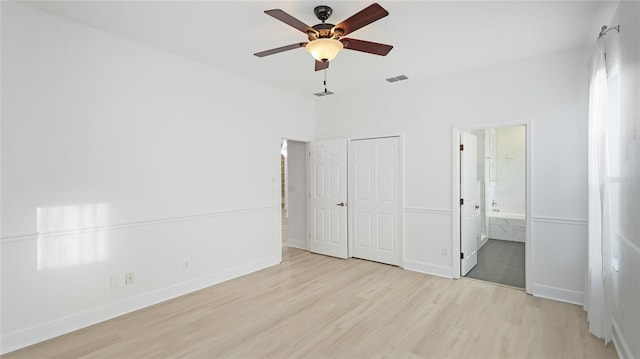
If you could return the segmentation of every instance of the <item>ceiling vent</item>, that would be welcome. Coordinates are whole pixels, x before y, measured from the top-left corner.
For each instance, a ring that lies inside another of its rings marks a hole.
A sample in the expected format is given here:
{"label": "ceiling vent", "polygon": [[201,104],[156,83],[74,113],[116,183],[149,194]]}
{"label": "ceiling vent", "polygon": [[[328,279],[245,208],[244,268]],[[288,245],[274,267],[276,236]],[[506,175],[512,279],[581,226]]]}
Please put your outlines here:
{"label": "ceiling vent", "polygon": [[322,91],[324,92],[320,92],[313,94],[316,96],[321,97],[330,95],[334,94],[333,92],[329,91]]}
{"label": "ceiling vent", "polygon": [[409,78],[405,75],[398,75],[400,76],[390,77],[385,80],[391,83],[404,80],[406,80]]}

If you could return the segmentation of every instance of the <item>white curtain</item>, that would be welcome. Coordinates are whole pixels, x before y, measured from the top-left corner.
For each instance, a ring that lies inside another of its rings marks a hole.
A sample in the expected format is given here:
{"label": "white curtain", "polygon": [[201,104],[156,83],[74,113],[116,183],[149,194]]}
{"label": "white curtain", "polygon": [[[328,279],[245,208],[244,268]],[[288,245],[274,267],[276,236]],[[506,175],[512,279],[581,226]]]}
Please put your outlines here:
{"label": "white curtain", "polygon": [[612,314],[613,309],[612,296],[610,195],[609,174],[609,158],[607,138],[607,78],[603,39],[598,39],[594,56],[592,62],[592,68],[589,97],[588,162],[588,200],[589,204],[588,213],[589,226],[588,231],[588,263],[585,296],[585,309],[588,313],[589,328],[590,332],[599,337],[603,337],[607,344],[612,338]]}

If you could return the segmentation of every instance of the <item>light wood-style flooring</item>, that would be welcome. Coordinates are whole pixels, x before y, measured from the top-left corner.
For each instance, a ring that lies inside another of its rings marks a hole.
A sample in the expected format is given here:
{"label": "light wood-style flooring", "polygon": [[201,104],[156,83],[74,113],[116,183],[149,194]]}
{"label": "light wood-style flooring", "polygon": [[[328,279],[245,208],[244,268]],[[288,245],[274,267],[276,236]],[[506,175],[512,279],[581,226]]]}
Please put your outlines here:
{"label": "light wood-style flooring", "polygon": [[233,280],[8,354],[6,358],[256,358],[264,357],[279,358],[562,358],[617,358],[615,349],[589,334],[585,314],[581,307],[530,296],[520,290],[467,279],[451,280],[408,271],[395,267],[356,259],[340,260],[285,247],[284,262],[279,265]]}

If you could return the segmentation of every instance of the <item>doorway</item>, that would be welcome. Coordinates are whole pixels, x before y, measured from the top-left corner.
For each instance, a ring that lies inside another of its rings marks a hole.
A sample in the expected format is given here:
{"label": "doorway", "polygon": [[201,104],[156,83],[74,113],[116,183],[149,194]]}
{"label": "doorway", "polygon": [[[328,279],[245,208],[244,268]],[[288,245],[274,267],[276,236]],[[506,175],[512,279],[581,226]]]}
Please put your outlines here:
{"label": "doorway", "polygon": [[459,181],[460,207],[459,211],[460,255],[460,276],[482,280],[525,289],[527,282],[526,278],[527,258],[529,198],[528,154],[529,150],[526,125],[518,125],[460,130]]}
{"label": "doorway", "polygon": [[281,140],[281,149],[280,153],[281,161],[280,171],[281,175],[281,208],[283,261],[288,257],[290,247],[296,248],[306,249],[307,217],[307,202],[306,198],[307,188],[307,143],[288,139]]}

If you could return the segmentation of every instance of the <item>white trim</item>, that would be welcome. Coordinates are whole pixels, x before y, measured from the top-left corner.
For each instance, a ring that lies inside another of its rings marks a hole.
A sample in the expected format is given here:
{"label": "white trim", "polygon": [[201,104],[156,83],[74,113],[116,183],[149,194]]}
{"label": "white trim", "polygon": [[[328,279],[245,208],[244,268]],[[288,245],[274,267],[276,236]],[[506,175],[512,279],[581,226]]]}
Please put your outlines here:
{"label": "white trim", "polygon": [[310,199],[311,193],[310,179],[311,171],[310,165],[311,163],[311,149],[312,141],[306,143],[305,149],[306,163],[306,194],[305,192],[306,200],[306,220],[305,247],[306,251],[310,247],[311,231],[312,231]]}
{"label": "white trim", "polygon": [[224,270],[160,289],[134,297],[59,319],[23,330],[3,335],[0,341],[1,354],[3,354],[89,326],[162,302],[226,281],[281,263],[279,257],[270,257]]}
{"label": "white trim", "polygon": [[532,221],[534,196],[532,188],[533,188],[533,134],[534,132],[533,119],[525,121],[526,141],[526,195],[525,201],[526,205],[525,212],[526,217],[525,240],[525,292],[531,294],[533,290],[533,256],[535,243],[534,239]]}
{"label": "white trim", "polygon": [[433,208],[417,207],[404,207],[404,211],[412,213],[422,213],[426,214],[445,215],[452,215],[454,211],[447,209],[437,209]]}
{"label": "white trim", "polygon": [[405,225],[404,216],[404,203],[405,174],[405,141],[404,132],[397,136],[399,137],[399,147],[400,151],[399,170],[400,179],[399,184],[399,204],[398,202],[399,209],[398,213],[399,217],[398,219],[399,227],[399,261],[398,265],[403,269],[405,265],[405,238],[404,234],[405,232],[404,223]]}
{"label": "white trim", "polygon": [[453,184],[452,197],[452,240],[451,265],[453,278],[458,279],[461,275],[461,262],[459,253],[461,253],[460,232],[460,190],[460,155],[459,151],[460,145],[460,129],[454,125],[452,128],[452,141],[453,147],[451,160],[452,159],[453,164],[452,169],[452,180]]}
{"label": "white trim", "polygon": [[404,203],[405,205],[405,183],[406,155],[406,146],[405,135],[404,131],[400,134],[401,148],[401,157],[400,161],[401,171],[401,178],[400,185],[401,183],[400,196],[400,227],[401,237],[400,241],[401,245],[400,250],[400,267],[405,269],[406,250],[405,235],[406,231],[405,210]]}
{"label": "white trim", "polygon": [[291,238],[290,236],[287,240],[287,246],[290,247],[306,250],[307,250],[307,241],[303,239]]}
{"label": "white trim", "polygon": [[453,278],[454,272],[451,267],[447,267],[445,266],[405,259],[403,269],[430,275],[447,278],[449,279]]}
{"label": "white trim", "polygon": [[622,335],[622,333],[617,322],[615,318],[612,318],[613,329],[613,333],[612,337],[615,348],[620,359],[632,359],[634,358],[630,349],[625,339]]}
{"label": "white trim", "polygon": [[[288,219],[289,203],[289,195],[288,191],[289,183],[288,184],[289,178],[289,170],[288,166],[289,158],[289,140],[283,138],[282,142],[287,140],[287,154],[284,158],[284,173],[282,173],[282,163],[281,164],[279,180],[280,196],[280,205],[282,210],[284,210],[284,214]],[[284,205],[283,207],[282,199],[284,199]],[[284,186],[281,184],[284,179]],[[282,152],[280,158],[282,162]],[[281,223],[282,221],[282,215],[281,217]]]}
{"label": "white trim", "polygon": [[353,217],[352,212],[351,200],[353,191],[352,190],[351,176],[350,163],[349,159],[351,151],[351,139],[347,137],[347,150],[346,158],[347,188],[347,251],[347,257],[352,259],[353,255],[353,244],[351,232],[352,230],[352,225],[351,221]]}
{"label": "white trim", "polygon": [[569,303],[579,305],[581,306],[584,305],[584,292],[576,291],[560,288],[538,284],[533,284],[533,296]]}
{"label": "white trim", "polygon": [[[305,188],[304,192],[305,204],[305,225],[306,229],[304,234],[306,238],[300,240],[300,239],[288,237],[287,240],[287,246],[300,249],[307,250],[309,245],[308,240],[310,236],[309,203],[309,164],[310,154],[309,156],[310,147],[309,149],[310,140],[307,139],[303,140],[285,136],[286,137],[281,137],[281,141],[284,140],[297,142],[305,144],[304,154],[305,162]],[[282,228],[282,214],[280,220],[279,238],[283,237]],[[278,160],[278,174],[281,170],[281,164]],[[285,172],[287,183],[288,179],[289,173]],[[288,167],[288,155],[285,162]],[[288,191],[288,183],[285,187],[285,191]],[[288,207],[287,209],[287,217],[288,215]]]}
{"label": "white trim", "polygon": [[532,216],[532,220],[535,222],[548,223],[568,225],[573,225],[588,226],[588,220],[584,219],[577,219],[557,217],[550,217]]}
{"label": "white trim", "polygon": [[403,132],[399,132],[397,133],[393,133],[381,134],[364,136],[348,137],[347,140],[350,141],[366,140],[373,139],[389,138],[394,137],[398,137],[403,138],[404,134]]}
{"label": "white trim", "polygon": [[143,226],[176,222],[206,219],[213,217],[217,217],[233,215],[239,215],[263,211],[278,209],[279,205],[253,208],[214,212],[201,214],[171,217],[158,219],[154,219],[100,226],[83,228],[71,230],[44,232],[13,235],[5,236],[0,239],[0,244],[14,243],[17,242],[38,240],[36,239],[40,236],[53,237],[71,235],[90,232],[107,231]]}
{"label": "white trim", "polygon": [[309,139],[303,138],[299,138],[287,136],[281,136],[281,141],[286,139],[287,140],[304,143],[308,143],[312,141]]}
{"label": "white trim", "polygon": [[[533,206],[533,165],[533,119],[526,119],[522,120],[491,123],[485,123],[465,125],[452,125],[452,145],[451,160],[453,164],[452,169],[452,180],[453,184],[452,199],[452,254],[460,253],[460,208],[459,204],[460,194],[460,158],[459,154],[460,138],[460,134],[463,130],[467,130],[508,127],[521,126],[525,126],[526,135],[526,207],[525,212],[526,218],[525,239],[525,289],[528,294],[532,294],[532,275],[533,271],[532,264],[532,254],[534,251],[534,240],[531,215]],[[460,278],[460,257],[457,255],[452,255],[452,262],[453,278]]]}

